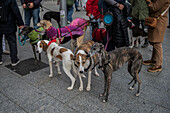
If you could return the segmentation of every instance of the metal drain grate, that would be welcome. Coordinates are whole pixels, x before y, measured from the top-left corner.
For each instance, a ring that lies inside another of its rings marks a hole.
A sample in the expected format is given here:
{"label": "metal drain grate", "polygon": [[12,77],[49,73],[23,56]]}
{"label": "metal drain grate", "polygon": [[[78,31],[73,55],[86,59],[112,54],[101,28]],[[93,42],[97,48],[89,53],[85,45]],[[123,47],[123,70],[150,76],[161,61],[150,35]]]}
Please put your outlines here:
{"label": "metal drain grate", "polygon": [[22,61],[16,66],[15,67],[11,66],[11,64],[4,66],[19,74],[22,76],[26,75],[39,70],[45,68],[49,66],[50,65],[48,65],[45,63],[41,62],[35,63],[35,62],[34,58],[30,58]]}

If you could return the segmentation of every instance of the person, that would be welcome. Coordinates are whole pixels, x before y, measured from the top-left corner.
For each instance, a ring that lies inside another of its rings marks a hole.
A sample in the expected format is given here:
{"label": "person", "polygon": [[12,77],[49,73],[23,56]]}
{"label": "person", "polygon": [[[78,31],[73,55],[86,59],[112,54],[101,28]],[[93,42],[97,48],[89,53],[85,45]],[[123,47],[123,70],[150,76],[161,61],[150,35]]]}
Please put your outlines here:
{"label": "person", "polygon": [[78,9],[79,5],[79,0],[74,0],[75,4],[76,11],[81,11]]}
{"label": "person", "polygon": [[[92,33],[94,29],[99,27],[100,25],[100,13],[98,8],[98,4],[99,0],[88,0],[86,4],[86,14],[91,20],[92,18],[90,25],[90,39],[92,39]],[[93,18],[95,19],[92,19]]]}
{"label": "person", "polygon": [[169,11],[169,23],[167,27],[168,28],[170,28],[170,9]]}
{"label": "person", "polygon": [[[144,26],[145,18],[149,16],[149,9],[145,0],[130,0],[131,5],[132,9],[132,11],[131,15],[133,19],[132,20],[132,21],[135,25],[136,26],[140,27],[140,22],[142,26],[142,29],[144,29],[146,28],[145,24]],[[144,44],[143,46],[142,44],[142,48],[146,48],[149,44],[148,40],[146,37]]]}
{"label": "person", "polygon": [[160,17],[159,16],[169,7],[170,3],[170,1],[168,0],[145,0],[148,2],[149,10],[150,8],[149,12],[149,16],[154,17],[159,17],[158,21],[157,24],[156,28],[153,28],[149,27],[148,30],[148,39],[150,43],[153,47],[152,56],[150,60],[147,60],[143,61],[144,66],[145,65],[152,65],[152,66],[148,68],[148,72],[158,72],[162,71],[162,59],[163,55],[162,50],[163,52],[162,48],[163,50],[162,45],[162,43],[164,39],[164,35],[167,27],[168,20],[167,13],[169,12],[167,12],[162,16]]}
{"label": "person", "polygon": [[111,7],[109,6],[113,6],[113,8],[111,8],[111,12],[113,13],[114,17],[114,23],[113,21],[112,25],[106,27],[107,34],[105,38],[104,39],[103,43],[105,46],[106,51],[111,51],[115,49],[115,48],[124,47],[124,46],[128,47],[129,45],[128,30],[127,32],[128,23],[127,18],[129,14],[125,11],[128,11],[126,7],[125,9],[125,0],[119,0],[119,2],[118,2],[115,0],[104,0],[104,2],[105,2],[109,5],[108,9],[109,8]]}
{"label": "person", "polygon": [[25,25],[30,26],[30,21],[33,16],[33,24],[35,29],[39,28],[38,27],[37,24],[40,20],[39,14],[40,12],[40,4],[42,0],[20,0],[22,5],[24,9]]}
{"label": "person", "polygon": [[69,0],[65,1],[67,2],[67,23],[69,24],[73,21],[72,17],[74,10],[73,3],[74,5],[74,0]]}
{"label": "person", "polygon": [[[12,66],[16,66],[19,62],[19,60],[17,56],[17,49],[16,36],[17,26],[18,24],[19,28],[22,28],[24,24],[24,23],[21,16],[19,9],[17,5],[16,0],[1,0],[0,2],[2,2],[4,6],[4,10],[5,10],[4,16],[5,20],[3,20],[3,23],[0,19],[0,62],[1,66],[3,64],[2,59],[2,38],[4,33],[6,39],[7,39],[9,46],[10,50],[10,54],[12,65]],[[2,14],[3,12],[0,11]],[[5,15],[5,14],[9,14],[7,15]]]}

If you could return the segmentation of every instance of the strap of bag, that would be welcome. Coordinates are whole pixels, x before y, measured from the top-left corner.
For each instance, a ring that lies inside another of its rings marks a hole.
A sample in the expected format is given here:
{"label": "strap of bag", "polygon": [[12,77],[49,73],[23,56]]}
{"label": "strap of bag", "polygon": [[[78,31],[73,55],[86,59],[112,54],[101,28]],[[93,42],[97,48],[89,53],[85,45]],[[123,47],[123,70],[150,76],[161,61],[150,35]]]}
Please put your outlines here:
{"label": "strap of bag", "polygon": [[166,10],[162,13],[161,14],[157,19],[158,19],[166,13],[169,9],[170,5],[169,5]]}

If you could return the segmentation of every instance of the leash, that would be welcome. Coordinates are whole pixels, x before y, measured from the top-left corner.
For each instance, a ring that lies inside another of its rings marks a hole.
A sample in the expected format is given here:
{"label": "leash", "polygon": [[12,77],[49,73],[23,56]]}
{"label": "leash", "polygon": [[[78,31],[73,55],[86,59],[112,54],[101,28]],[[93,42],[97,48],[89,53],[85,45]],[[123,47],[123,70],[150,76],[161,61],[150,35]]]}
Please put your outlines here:
{"label": "leash", "polygon": [[[18,40],[21,46],[22,45],[22,46],[25,45],[26,40],[27,39],[23,36],[19,36],[20,32],[20,27],[18,30]],[[22,40],[24,40],[22,44],[21,39]],[[22,37],[22,39],[20,38]]]}

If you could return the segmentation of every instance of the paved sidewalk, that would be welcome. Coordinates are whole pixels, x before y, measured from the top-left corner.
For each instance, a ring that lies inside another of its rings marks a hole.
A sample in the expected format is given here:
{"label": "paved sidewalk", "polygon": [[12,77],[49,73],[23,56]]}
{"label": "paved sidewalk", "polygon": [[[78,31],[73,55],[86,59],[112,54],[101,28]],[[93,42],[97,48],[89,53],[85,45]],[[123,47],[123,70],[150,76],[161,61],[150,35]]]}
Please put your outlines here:
{"label": "paved sidewalk", "polygon": [[[0,113],[170,113],[170,51],[169,53],[170,48],[169,43],[170,45],[170,29],[167,29],[163,46],[164,51],[163,54],[163,71],[159,73],[148,73],[147,70],[148,66],[143,66],[139,76],[142,82],[141,89],[141,93],[140,97],[135,97],[136,89],[132,91],[128,90],[128,82],[132,79],[127,70],[127,65],[123,66],[122,68],[117,71],[113,73],[113,77],[110,92],[109,99],[107,103],[102,103],[99,97],[99,93],[103,92],[104,80],[103,73],[99,70],[100,77],[92,76],[92,82],[91,91],[87,92],[85,89],[88,80],[84,78],[84,91],[80,92],[78,91],[79,83],[79,79],[77,79],[74,89],[71,91],[67,91],[67,87],[71,84],[70,80],[67,76],[62,69],[63,75],[57,75],[57,70],[53,63],[54,78],[48,78],[49,72],[49,67],[44,68],[42,69],[23,76],[14,72],[4,66],[11,64],[10,63],[10,57],[7,55],[3,55],[3,60],[4,64],[0,66]],[[34,57],[31,46],[27,41],[24,46],[18,45],[18,55],[21,61]],[[150,47],[144,49],[142,48],[138,48],[142,55],[144,60],[149,59],[151,55]],[[57,2],[45,2],[42,4],[54,10],[58,10],[55,4]],[[80,12],[74,12],[73,18],[81,17],[83,18],[87,18],[85,15],[85,10]],[[42,52],[42,61],[48,65],[48,60],[46,55]],[[86,33],[86,40],[89,39],[89,28]],[[70,42],[62,46],[70,47]],[[56,22],[52,21],[53,25],[57,26]],[[41,18],[44,13],[45,12],[41,12]]]}

